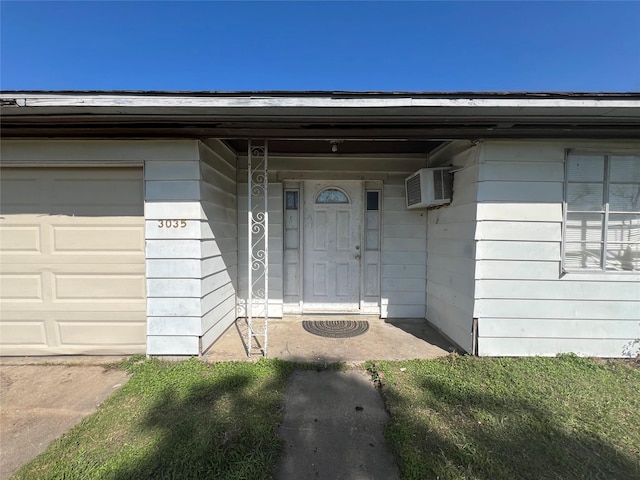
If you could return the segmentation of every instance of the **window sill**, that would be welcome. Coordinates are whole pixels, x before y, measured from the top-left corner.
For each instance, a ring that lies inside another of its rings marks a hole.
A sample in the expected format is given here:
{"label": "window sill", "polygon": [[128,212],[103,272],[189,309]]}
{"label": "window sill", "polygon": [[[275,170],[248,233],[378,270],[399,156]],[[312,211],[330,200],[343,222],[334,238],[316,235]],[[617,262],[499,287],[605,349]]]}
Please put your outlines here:
{"label": "window sill", "polygon": [[573,270],[571,271],[565,271],[560,274],[560,279],[568,281],[574,280],[587,281],[603,281],[640,282],[640,271],[605,271],[591,270],[577,271]]}

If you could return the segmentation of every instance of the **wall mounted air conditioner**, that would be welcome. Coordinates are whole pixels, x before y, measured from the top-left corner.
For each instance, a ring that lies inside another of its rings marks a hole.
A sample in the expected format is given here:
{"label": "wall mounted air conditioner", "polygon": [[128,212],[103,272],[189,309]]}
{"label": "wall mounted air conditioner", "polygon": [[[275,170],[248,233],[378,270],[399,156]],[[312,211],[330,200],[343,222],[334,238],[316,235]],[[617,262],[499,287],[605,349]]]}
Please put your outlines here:
{"label": "wall mounted air conditioner", "polygon": [[406,205],[408,209],[426,208],[436,206],[447,204],[451,202],[453,181],[453,176],[450,171],[450,167],[439,167],[437,168],[424,168],[419,170],[407,178],[405,180]]}

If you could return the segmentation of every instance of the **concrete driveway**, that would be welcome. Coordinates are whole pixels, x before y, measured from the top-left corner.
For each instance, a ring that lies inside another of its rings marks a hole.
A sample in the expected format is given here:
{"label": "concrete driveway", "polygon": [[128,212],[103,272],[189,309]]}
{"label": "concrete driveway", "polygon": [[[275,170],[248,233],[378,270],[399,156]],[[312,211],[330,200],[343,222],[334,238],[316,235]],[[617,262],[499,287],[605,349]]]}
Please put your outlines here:
{"label": "concrete driveway", "polygon": [[0,362],[0,480],[6,480],[23,465],[45,450],[49,444],[94,411],[103,401],[128,380],[128,375],[123,371],[79,363],[66,365],[26,364],[27,360],[4,357]]}

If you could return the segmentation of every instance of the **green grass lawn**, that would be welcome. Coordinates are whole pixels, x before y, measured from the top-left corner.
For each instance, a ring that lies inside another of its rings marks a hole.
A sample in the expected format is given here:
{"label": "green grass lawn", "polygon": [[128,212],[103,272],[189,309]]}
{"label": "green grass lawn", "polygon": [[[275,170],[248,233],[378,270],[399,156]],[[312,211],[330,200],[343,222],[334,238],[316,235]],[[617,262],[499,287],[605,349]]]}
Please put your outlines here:
{"label": "green grass lawn", "polygon": [[16,479],[116,479],[255,479],[270,478],[282,446],[276,434],[282,411],[282,394],[293,365],[276,361],[205,364],[194,359],[181,363],[164,363],[157,361],[130,361],[128,367],[133,374],[130,381],[99,407],[98,411],[51,445],[49,449],[17,473]]}
{"label": "green grass lawn", "polygon": [[570,356],[558,358],[490,359],[452,356],[434,361],[378,362],[367,365],[380,384],[391,419],[387,427],[386,437],[400,467],[403,479],[563,479],[640,479],[640,365],[618,362],[602,362]]}
{"label": "green grass lawn", "polygon": [[[367,366],[377,380],[391,415],[386,434],[404,479],[563,479],[640,479],[640,364],[596,361],[569,356],[560,358],[496,359],[450,356],[435,361],[369,362]],[[209,364],[194,360],[178,363],[133,359],[122,366],[132,372],[132,378],[90,416],[50,446],[48,450],[18,472],[15,479],[253,479],[272,478],[281,449],[276,429],[282,418],[283,394],[287,379],[294,369],[310,367],[275,360]]]}

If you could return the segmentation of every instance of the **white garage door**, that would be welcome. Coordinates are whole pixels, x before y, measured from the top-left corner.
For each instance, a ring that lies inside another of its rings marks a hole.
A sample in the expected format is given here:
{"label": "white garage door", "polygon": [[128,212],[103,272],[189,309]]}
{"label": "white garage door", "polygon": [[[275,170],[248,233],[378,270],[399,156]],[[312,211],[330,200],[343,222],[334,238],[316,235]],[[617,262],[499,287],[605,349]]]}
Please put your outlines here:
{"label": "white garage door", "polygon": [[0,353],[4,355],[105,354],[145,352],[146,314],[143,195],[142,169],[86,168],[82,169],[42,168],[5,169],[0,169]]}

